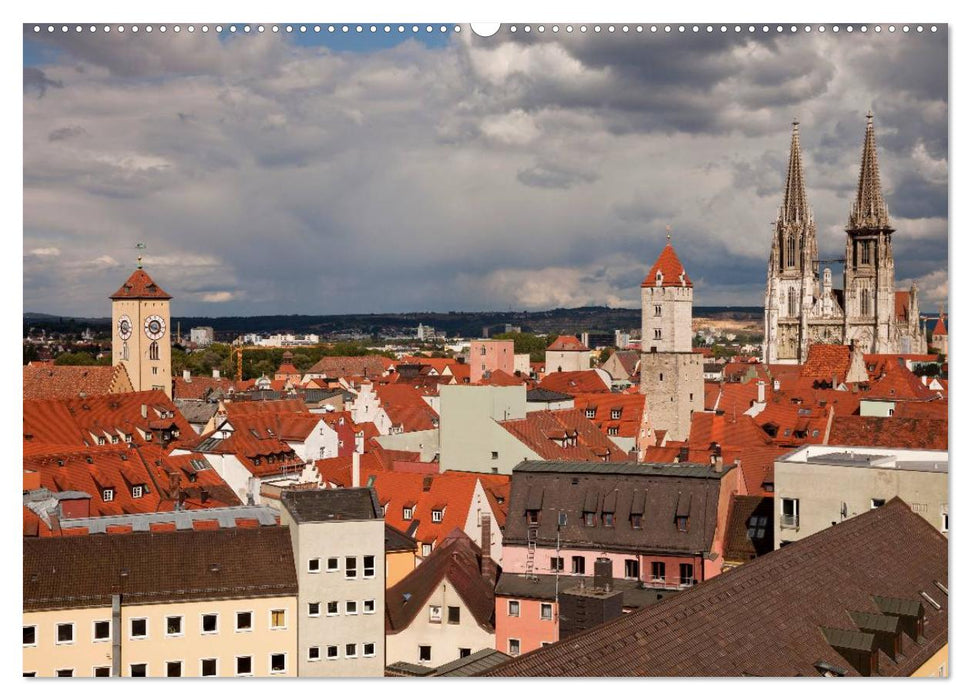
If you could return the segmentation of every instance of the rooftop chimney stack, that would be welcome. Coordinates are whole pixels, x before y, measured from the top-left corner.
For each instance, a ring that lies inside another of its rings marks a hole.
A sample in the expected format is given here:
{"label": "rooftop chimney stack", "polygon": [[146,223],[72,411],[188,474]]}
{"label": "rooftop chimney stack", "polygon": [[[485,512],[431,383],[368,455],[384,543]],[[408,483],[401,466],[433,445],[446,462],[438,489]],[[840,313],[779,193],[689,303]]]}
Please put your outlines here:
{"label": "rooftop chimney stack", "polygon": [[765,403],[765,381],[760,379],[757,384],[757,399],[758,403]]}
{"label": "rooftop chimney stack", "polygon": [[355,488],[360,487],[361,483],[360,460],[360,453],[356,452],[352,452],[352,465],[351,486]]}
{"label": "rooftop chimney stack", "polygon": [[487,514],[482,514],[481,519],[481,559],[480,574],[487,580],[494,581],[495,577],[495,566],[491,556],[491,516]]}
{"label": "rooftop chimney stack", "polygon": [[212,372],[212,376],[215,380],[220,378],[220,370],[217,368],[213,368]]}
{"label": "rooftop chimney stack", "polygon": [[183,380],[186,382],[191,382],[191,373],[189,369],[183,369]]}
{"label": "rooftop chimney stack", "polygon": [[422,482],[422,492],[429,492],[431,488],[433,479],[432,475],[424,475]]}
{"label": "rooftop chimney stack", "polygon": [[595,589],[610,592],[613,588],[612,563],[610,559],[602,557],[598,557],[595,561],[594,566],[594,580],[593,585]]}
{"label": "rooftop chimney stack", "polygon": [[140,409],[141,413],[141,417],[146,420],[148,416],[148,409],[147,405],[143,403]]}

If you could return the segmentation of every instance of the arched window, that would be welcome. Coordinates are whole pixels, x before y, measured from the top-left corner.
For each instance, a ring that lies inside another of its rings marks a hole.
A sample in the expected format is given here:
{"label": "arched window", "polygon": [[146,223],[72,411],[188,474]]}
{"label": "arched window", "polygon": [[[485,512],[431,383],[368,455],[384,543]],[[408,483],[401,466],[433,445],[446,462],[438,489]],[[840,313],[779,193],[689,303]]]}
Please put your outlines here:
{"label": "arched window", "polygon": [[788,292],[788,308],[790,317],[795,317],[797,314],[797,297],[795,288],[790,288]]}
{"label": "arched window", "polygon": [[121,353],[121,360],[129,360],[129,350],[127,342],[124,342],[122,346]]}
{"label": "arched window", "polygon": [[795,237],[790,235],[787,239],[786,264],[788,267],[792,267],[796,266],[796,244]]}
{"label": "arched window", "polygon": [[865,288],[861,290],[860,305],[860,312],[862,316],[869,316],[871,313],[871,307],[870,290]]}
{"label": "arched window", "polygon": [[149,360],[159,360],[159,347],[157,342],[152,342],[149,348]]}

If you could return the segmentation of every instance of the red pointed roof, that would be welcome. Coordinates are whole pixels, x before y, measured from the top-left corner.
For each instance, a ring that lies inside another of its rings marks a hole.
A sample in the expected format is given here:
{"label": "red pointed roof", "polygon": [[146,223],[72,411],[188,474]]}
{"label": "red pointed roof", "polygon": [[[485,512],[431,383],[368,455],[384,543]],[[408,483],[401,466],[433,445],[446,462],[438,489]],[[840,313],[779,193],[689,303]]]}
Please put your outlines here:
{"label": "red pointed roof", "polygon": [[932,336],[944,336],[948,335],[947,329],[945,324],[943,318],[939,317],[932,331]]}
{"label": "red pointed roof", "polygon": [[[688,276],[684,267],[669,240],[641,285],[643,287],[693,287],[693,284]],[[660,280],[657,278],[660,272]]]}
{"label": "red pointed roof", "polygon": [[154,283],[150,276],[143,269],[137,268],[128,279],[110,298],[113,299],[171,299],[172,297]]}
{"label": "red pointed roof", "polygon": [[588,352],[589,348],[582,344],[575,336],[567,335],[560,335],[548,346],[547,351],[579,351]]}

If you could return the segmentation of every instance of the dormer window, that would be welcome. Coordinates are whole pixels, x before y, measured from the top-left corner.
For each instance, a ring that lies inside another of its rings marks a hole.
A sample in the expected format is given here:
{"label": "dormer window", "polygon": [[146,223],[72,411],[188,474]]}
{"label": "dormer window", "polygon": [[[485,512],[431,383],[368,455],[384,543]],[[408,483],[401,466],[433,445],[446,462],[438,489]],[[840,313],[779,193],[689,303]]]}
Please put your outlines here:
{"label": "dormer window", "polygon": [[437,523],[442,522],[443,516],[443,510],[439,509],[436,509],[431,511],[432,522]]}
{"label": "dormer window", "polygon": [[410,507],[404,507],[403,510],[403,514],[402,516],[404,520],[409,521],[413,518],[413,509]]}
{"label": "dormer window", "polygon": [[111,488],[107,488],[102,490],[102,497],[104,502],[109,502],[113,501],[114,497],[114,489]]}
{"label": "dormer window", "polygon": [[594,419],[596,415],[596,409],[594,408],[587,408],[585,411],[585,417],[588,419]]}
{"label": "dormer window", "polygon": [[642,514],[631,514],[630,518],[631,524],[632,529],[643,529],[643,518]]}
{"label": "dormer window", "polygon": [[129,433],[124,435],[126,444],[127,443],[131,443],[133,440],[133,435]]}
{"label": "dormer window", "polygon": [[608,427],[608,431],[607,432],[608,436],[618,436],[619,434],[619,428],[617,427]]}
{"label": "dormer window", "polygon": [[139,498],[143,496],[144,490],[144,485],[136,485],[132,487],[132,498]]}
{"label": "dormer window", "polygon": [[686,516],[676,516],[676,522],[677,528],[679,532],[688,532],[689,526],[689,518]]}
{"label": "dormer window", "polygon": [[106,443],[106,438],[102,436],[99,436],[97,440],[98,445],[105,445]]}
{"label": "dormer window", "polygon": [[584,524],[587,527],[595,527],[595,513],[591,511],[584,511],[582,515]]}
{"label": "dormer window", "polygon": [[539,523],[540,511],[535,509],[531,509],[526,511],[526,520],[529,525],[536,525]]}
{"label": "dormer window", "polygon": [[254,466],[260,466],[262,460],[258,457],[254,457],[252,460]]}

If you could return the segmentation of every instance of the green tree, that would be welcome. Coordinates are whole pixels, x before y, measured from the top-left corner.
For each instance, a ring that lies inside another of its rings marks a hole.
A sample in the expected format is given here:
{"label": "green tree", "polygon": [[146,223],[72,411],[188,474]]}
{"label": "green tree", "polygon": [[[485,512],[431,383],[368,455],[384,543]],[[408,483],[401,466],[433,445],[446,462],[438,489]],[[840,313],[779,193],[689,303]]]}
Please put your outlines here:
{"label": "green tree", "polygon": [[39,359],[39,354],[37,348],[33,344],[25,343],[23,346],[23,364],[26,365],[30,362],[35,361]]}
{"label": "green tree", "polygon": [[71,366],[93,366],[106,363],[97,361],[90,353],[84,352],[66,352],[57,356],[54,361],[54,365]]}

